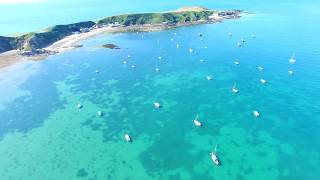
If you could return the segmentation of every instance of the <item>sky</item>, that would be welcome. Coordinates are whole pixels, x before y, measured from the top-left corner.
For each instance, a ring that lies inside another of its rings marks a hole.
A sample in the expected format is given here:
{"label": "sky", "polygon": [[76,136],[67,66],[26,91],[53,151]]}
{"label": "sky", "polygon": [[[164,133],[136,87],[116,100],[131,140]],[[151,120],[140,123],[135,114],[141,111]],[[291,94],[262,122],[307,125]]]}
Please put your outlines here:
{"label": "sky", "polygon": [[47,0],[0,0],[0,4],[18,4],[21,3],[19,4],[26,3],[41,2],[46,1]]}

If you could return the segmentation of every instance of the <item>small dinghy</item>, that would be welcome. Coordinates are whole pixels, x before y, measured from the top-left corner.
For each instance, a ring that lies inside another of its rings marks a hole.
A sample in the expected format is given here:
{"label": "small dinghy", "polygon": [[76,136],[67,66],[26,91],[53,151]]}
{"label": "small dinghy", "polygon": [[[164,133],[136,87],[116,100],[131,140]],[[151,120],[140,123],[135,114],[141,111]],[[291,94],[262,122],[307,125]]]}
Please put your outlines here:
{"label": "small dinghy", "polygon": [[99,73],[98,69],[97,71],[96,69],[95,73]]}
{"label": "small dinghy", "polygon": [[179,48],[181,46],[178,44],[176,44],[176,47]]}
{"label": "small dinghy", "polygon": [[239,61],[234,61],[234,62],[235,65],[239,65],[240,64]]}
{"label": "small dinghy", "polygon": [[169,40],[174,41],[174,39],[172,38]]}
{"label": "small dinghy", "polygon": [[130,134],[125,134],[124,137],[127,142],[132,142],[132,140],[130,136],[128,135]]}
{"label": "small dinghy", "polygon": [[242,38],[240,41],[243,43],[245,42],[245,39]]}
{"label": "small dinghy", "polygon": [[266,84],[268,82],[264,79],[260,79],[260,81],[262,84]]}
{"label": "small dinghy", "polygon": [[288,70],[288,74],[291,75],[293,75],[294,72],[292,70]]}
{"label": "small dinghy", "polygon": [[161,70],[159,68],[155,68],[155,71],[158,72]]}
{"label": "small dinghy", "polygon": [[239,41],[237,44],[237,47],[241,47],[242,45]]}
{"label": "small dinghy", "polygon": [[191,47],[189,50],[189,53],[193,53],[193,49]]}
{"label": "small dinghy", "polygon": [[83,107],[79,102],[77,105],[77,108],[81,109]]}
{"label": "small dinghy", "polygon": [[158,59],[161,60],[164,58],[161,56],[159,56]]}
{"label": "small dinghy", "polygon": [[199,118],[198,113],[193,121],[194,125],[197,127],[201,127],[202,125],[202,123],[198,120]]}
{"label": "small dinghy", "polygon": [[130,56],[132,55],[127,55],[128,58],[132,57]]}
{"label": "small dinghy", "polygon": [[161,108],[161,106],[159,102],[155,102],[154,105],[155,108],[157,109]]}
{"label": "small dinghy", "polygon": [[253,114],[255,117],[259,117],[260,115],[261,114],[257,111],[255,110],[254,109]]}
{"label": "small dinghy", "polygon": [[213,79],[211,76],[207,76],[208,77],[206,77],[208,81],[209,79],[209,81]]}
{"label": "small dinghy", "polygon": [[219,166],[220,164],[216,151],[217,151],[217,147],[216,145],[214,152],[211,152],[210,155],[213,162],[216,166]]}
{"label": "small dinghy", "polygon": [[136,66],[135,65],[131,65],[131,68],[136,68]]}
{"label": "small dinghy", "polygon": [[206,62],[202,59],[200,59],[200,62],[203,62],[201,63]]}
{"label": "small dinghy", "polygon": [[262,66],[258,66],[258,70],[262,71],[264,68]]}
{"label": "small dinghy", "polygon": [[103,112],[101,111],[97,111],[97,115],[100,117],[103,116]]}
{"label": "small dinghy", "polygon": [[123,61],[123,64],[127,64],[127,61]]}
{"label": "small dinghy", "polygon": [[292,55],[290,59],[289,58],[289,63],[292,64],[294,64],[296,62],[295,55]]}
{"label": "small dinghy", "polygon": [[236,84],[234,84],[232,88],[232,92],[234,93],[238,93],[240,91],[236,88]]}

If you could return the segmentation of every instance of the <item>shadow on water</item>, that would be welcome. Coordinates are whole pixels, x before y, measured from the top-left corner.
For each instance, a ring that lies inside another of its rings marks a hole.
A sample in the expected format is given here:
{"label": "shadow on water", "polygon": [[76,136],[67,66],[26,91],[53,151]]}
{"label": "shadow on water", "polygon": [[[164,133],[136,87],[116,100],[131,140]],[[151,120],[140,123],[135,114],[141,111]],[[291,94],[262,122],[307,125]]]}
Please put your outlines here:
{"label": "shadow on water", "polygon": [[21,132],[25,133],[36,127],[42,126],[43,121],[47,118],[50,113],[58,108],[62,107],[63,102],[59,100],[59,96],[57,93],[56,87],[54,84],[51,73],[55,72],[55,68],[48,68],[46,73],[41,72],[33,76],[26,82],[20,86],[21,89],[30,92],[30,94],[20,97],[14,100],[14,102],[10,103],[4,110],[0,111],[0,124],[1,122],[0,131],[0,138],[1,140],[6,133],[15,132]]}

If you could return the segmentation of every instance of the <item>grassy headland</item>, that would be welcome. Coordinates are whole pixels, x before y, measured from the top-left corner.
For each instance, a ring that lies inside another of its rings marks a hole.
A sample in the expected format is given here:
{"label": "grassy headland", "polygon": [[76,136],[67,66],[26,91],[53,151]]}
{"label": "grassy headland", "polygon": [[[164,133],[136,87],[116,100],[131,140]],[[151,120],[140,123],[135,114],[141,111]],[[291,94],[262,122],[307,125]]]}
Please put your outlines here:
{"label": "grassy headland", "polygon": [[0,36],[0,53],[12,50],[29,51],[37,51],[40,49],[45,48],[62,39],[73,34],[88,32],[94,29],[106,27],[105,26],[119,28],[119,31],[126,31],[139,30],[140,25],[144,27],[140,29],[146,30],[146,25],[150,27],[155,26],[166,28],[174,27],[193,24],[206,23],[211,23],[219,21],[223,19],[238,18],[240,13],[240,10],[222,11],[215,11],[200,7],[185,7],[187,8],[182,8],[175,11],[154,13],[149,13],[127,14],[107,17],[96,22],[88,21],[65,25],[57,25],[46,29],[40,32],[32,32],[16,37],[8,37]]}

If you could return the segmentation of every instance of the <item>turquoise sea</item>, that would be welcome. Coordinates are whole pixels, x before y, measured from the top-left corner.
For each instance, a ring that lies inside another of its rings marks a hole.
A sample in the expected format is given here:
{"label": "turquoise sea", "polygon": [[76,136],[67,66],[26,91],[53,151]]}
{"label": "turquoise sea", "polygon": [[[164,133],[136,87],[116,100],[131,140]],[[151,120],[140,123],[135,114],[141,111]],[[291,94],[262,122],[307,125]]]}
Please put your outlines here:
{"label": "turquoise sea", "polygon": [[[215,9],[242,9],[251,12],[236,20],[227,20],[222,23],[184,27],[161,32],[105,34],[81,42],[84,47],[51,57],[44,61],[30,61],[17,64],[0,70],[0,180],[75,179],[135,179],[140,180],[159,179],[276,180],[320,180],[320,143],[319,139],[320,125],[320,58],[319,13],[320,1],[213,1],[209,0],[199,1],[124,1],[52,1],[48,0],[41,3],[30,4],[0,5],[0,34],[5,35],[37,30],[55,24],[61,24],[101,18],[108,15],[130,12],[148,12],[175,9],[181,6],[200,5]],[[218,168],[212,162],[209,154],[216,147],[221,164]],[[101,44],[112,43],[119,45],[121,50],[102,49]],[[198,113],[202,128],[195,127],[192,121]],[[126,143],[123,137],[126,132],[132,137],[132,143]],[[242,37],[246,40],[240,49],[236,45]],[[154,109],[153,102],[161,102],[162,108]],[[296,64],[288,64],[293,53],[296,59]],[[232,93],[231,88],[236,83],[239,93]],[[254,109],[260,112],[259,119],[253,116]],[[268,84],[259,83],[261,78],[266,79]],[[103,111],[103,116],[99,117],[96,111]],[[288,75],[288,70],[294,70],[294,75]],[[210,81],[206,80],[207,75],[214,78]],[[257,66],[262,66],[265,70],[259,71]],[[77,108],[77,103],[83,105],[82,109]],[[199,33],[204,35],[200,41]],[[235,65],[236,59],[241,64]],[[231,31],[232,37],[227,36]],[[158,56],[164,57],[159,61]],[[191,47],[194,51],[189,53]]]}

